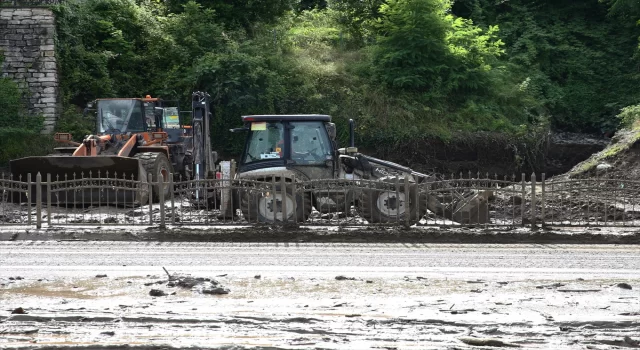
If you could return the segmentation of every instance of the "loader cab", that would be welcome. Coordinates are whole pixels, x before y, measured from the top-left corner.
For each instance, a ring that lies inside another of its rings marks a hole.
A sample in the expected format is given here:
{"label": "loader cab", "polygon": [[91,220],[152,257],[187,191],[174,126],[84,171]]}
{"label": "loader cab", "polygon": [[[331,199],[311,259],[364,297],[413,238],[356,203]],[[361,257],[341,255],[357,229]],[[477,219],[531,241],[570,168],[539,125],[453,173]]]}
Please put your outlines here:
{"label": "loader cab", "polygon": [[333,169],[335,156],[335,145],[330,134],[327,129],[332,129],[331,117],[326,115],[262,115],[258,116],[243,116],[244,128],[236,130],[244,130],[248,132],[244,151],[240,163],[240,172],[281,166],[305,168],[316,167]]}
{"label": "loader cab", "polygon": [[139,99],[99,99],[96,106],[97,118],[96,118],[98,134],[108,134],[134,132],[140,132],[145,131],[143,102]]}
{"label": "loader cab", "polygon": [[165,101],[159,98],[152,98],[148,95],[144,98],[123,98],[101,99],[96,100],[96,121],[98,134],[103,134],[154,131],[162,131],[165,129],[177,130],[182,129],[179,116],[179,107],[169,107],[165,105]]}

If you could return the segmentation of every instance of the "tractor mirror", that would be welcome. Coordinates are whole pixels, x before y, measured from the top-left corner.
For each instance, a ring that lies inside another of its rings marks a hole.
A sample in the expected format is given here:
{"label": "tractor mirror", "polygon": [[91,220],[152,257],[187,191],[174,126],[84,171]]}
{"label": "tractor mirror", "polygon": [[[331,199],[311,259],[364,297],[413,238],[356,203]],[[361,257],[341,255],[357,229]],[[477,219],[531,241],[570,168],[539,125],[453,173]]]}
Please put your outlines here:
{"label": "tractor mirror", "polygon": [[326,125],[326,129],[329,137],[332,141],[336,139],[336,127],[335,123],[327,123]]}

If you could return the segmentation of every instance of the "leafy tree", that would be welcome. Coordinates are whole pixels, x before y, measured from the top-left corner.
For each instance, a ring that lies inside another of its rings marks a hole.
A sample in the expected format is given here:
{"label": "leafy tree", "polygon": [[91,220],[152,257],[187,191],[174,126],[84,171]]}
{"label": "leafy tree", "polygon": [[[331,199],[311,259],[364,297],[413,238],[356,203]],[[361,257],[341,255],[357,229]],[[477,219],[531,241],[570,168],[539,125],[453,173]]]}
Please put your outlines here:
{"label": "leafy tree", "polygon": [[[273,23],[286,12],[294,9],[294,0],[247,0],[243,1],[225,0],[199,0],[196,2],[205,8],[214,10],[218,18],[225,26],[232,27],[239,27],[250,30],[259,24],[266,23]],[[167,2],[170,12],[178,13],[183,11],[183,6],[191,0],[168,0]]]}
{"label": "leafy tree", "polygon": [[477,90],[485,80],[485,73],[490,70],[491,66],[502,53],[502,42],[496,39],[497,27],[492,27],[486,32],[473,25],[472,21],[454,17],[448,13],[449,7],[448,1],[438,0],[390,0],[380,8],[380,17],[377,28],[378,38],[373,63],[381,80],[395,88],[415,89],[439,95],[446,95],[457,89]]}
{"label": "leafy tree", "polygon": [[158,28],[160,24],[158,18],[151,15],[130,0],[71,0],[55,7],[58,34],[57,53],[60,60],[61,87],[64,97],[76,105],[83,105],[89,100],[100,97],[127,96],[142,96],[152,92],[154,79],[158,74],[153,65],[154,53],[148,51],[153,47],[162,46],[166,39]]}
{"label": "leafy tree", "polygon": [[337,23],[342,27],[361,44],[363,44],[373,38],[373,26],[376,20],[380,15],[380,9],[386,0],[328,0],[328,7],[336,11],[337,15]]}
{"label": "leafy tree", "polygon": [[637,45],[638,29],[631,24],[607,17],[607,7],[595,1],[576,2],[572,1],[538,1],[514,1],[497,14],[496,21],[501,22],[501,35],[506,44],[509,60],[520,67],[521,75],[529,78],[530,88],[536,92],[536,97],[549,109],[554,127],[565,129],[589,131],[607,131],[618,125],[615,116],[619,109],[638,100],[639,95],[635,88],[639,83],[633,57]]}

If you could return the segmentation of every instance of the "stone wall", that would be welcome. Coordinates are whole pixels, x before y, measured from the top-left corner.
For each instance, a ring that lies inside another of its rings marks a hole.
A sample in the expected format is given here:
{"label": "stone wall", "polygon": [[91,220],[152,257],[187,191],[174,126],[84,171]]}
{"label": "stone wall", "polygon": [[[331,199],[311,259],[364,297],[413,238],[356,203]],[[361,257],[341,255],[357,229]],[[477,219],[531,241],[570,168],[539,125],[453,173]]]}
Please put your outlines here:
{"label": "stone wall", "polygon": [[26,97],[29,113],[33,115],[41,115],[45,117],[45,126],[43,132],[52,133],[59,112],[58,79],[54,44],[55,32],[54,12],[46,8],[17,8],[0,8],[0,50],[4,58],[4,62],[0,68],[2,75],[15,81],[28,92]]}

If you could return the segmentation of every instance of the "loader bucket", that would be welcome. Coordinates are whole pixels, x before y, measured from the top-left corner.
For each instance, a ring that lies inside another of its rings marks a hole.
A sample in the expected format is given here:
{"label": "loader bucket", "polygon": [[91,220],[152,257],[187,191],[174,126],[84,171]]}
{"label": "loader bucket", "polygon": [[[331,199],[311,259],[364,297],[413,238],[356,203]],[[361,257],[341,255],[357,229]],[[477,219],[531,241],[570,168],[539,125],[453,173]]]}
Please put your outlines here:
{"label": "loader bucket", "polygon": [[[80,205],[113,204],[126,206],[146,204],[148,197],[148,186],[140,186],[140,182],[146,182],[147,174],[138,159],[118,156],[47,156],[45,157],[28,157],[10,161],[10,169],[14,180],[27,182],[29,173],[31,184],[31,198],[35,198],[36,189],[35,185],[37,173],[41,173],[41,182],[46,183],[48,173],[54,186],[51,186],[51,205]],[[48,203],[46,184],[42,188],[43,203]],[[24,202],[26,198],[24,192],[19,200]]]}

